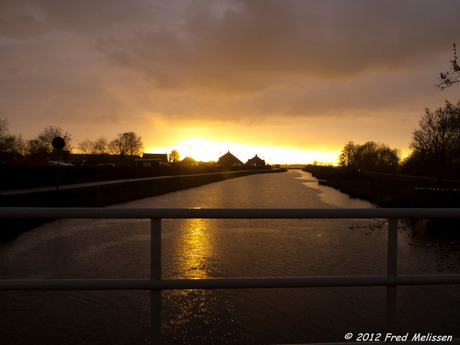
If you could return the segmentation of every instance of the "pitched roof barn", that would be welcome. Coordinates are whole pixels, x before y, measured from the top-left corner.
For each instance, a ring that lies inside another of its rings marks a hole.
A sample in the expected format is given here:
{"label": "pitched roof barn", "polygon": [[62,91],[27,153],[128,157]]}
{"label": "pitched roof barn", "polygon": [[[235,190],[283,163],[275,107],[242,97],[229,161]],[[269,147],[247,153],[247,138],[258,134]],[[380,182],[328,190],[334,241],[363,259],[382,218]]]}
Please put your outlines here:
{"label": "pitched roof barn", "polygon": [[219,158],[218,163],[221,166],[228,166],[226,167],[238,165],[243,165],[243,163],[236,157],[228,151],[228,152]]}
{"label": "pitched roof barn", "polygon": [[249,159],[246,164],[254,166],[265,166],[266,164],[265,160],[264,160],[257,156],[257,153],[253,158]]}

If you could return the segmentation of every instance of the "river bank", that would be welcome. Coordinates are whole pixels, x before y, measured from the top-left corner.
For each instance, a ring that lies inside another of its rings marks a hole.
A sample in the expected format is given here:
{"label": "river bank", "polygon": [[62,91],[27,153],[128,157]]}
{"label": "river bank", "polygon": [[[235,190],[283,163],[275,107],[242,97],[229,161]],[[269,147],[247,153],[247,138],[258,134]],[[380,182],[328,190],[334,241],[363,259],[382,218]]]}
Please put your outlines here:
{"label": "river bank", "polygon": [[440,182],[434,178],[420,176],[367,172],[362,172],[340,167],[332,167],[308,165],[303,170],[309,172],[320,181],[320,184],[326,185],[334,188],[353,197],[363,199],[371,202],[381,207],[399,207],[403,208],[408,207],[460,207],[460,181],[446,181]]}
{"label": "river bank", "polygon": [[[62,185],[60,189],[51,188],[35,191],[24,192],[18,191],[14,193],[0,193],[0,207],[104,207],[110,205],[178,191],[228,179],[256,174],[277,173],[287,171],[282,169],[267,169],[263,170],[248,170],[186,175],[166,176],[118,181],[76,185],[71,188]],[[20,234],[47,221],[43,220],[24,219],[18,220],[8,220],[2,219],[2,230],[0,234],[0,241],[6,241],[15,238]]]}
{"label": "river bank", "polygon": [[[418,176],[355,171],[347,168],[318,166],[308,165],[303,170],[309,172],[318,179],[320,184],[334,188],[352,197],[369,201],[379,207],[390,208],[460,208],[460,181],[446,181],[440,182],[434,178]],[[460,237],[456,230],[460,224],[460,219],[411,219],[406,222],[414,236],[450,239],[458,241]]]}

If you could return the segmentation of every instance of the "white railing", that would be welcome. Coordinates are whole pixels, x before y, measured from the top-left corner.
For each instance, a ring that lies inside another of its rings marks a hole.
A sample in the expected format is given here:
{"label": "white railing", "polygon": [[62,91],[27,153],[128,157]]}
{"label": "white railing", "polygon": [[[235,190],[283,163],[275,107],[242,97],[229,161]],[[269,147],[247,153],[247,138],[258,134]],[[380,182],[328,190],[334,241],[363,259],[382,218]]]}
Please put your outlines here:
{"label": "white railing", "polygon": [[[0,208],[0,218],[39,218],[46,219],[69,218],[88,218],[151,219],[151,279],[0,279],[0,291],[11,290],[151,290],[151,322],[152,344],[161,343],[161,289],[219,289],[264,288],[335,287],[368,286],[387,286],[386,300],[386,327],[388,331],[394,328],[396,299],[396,287],[402,285],[460,284],[460,274],[397,275],[397,237],[398,219],[405,218],[460,218],[460,209],[257,209],[137,209],[103,208]],[[350,276],[267,278],[180,279],[161,279],[161,219],[189,219],[191,218],[212,219],[287,219],[378,218],[388,219],[387,275],[369,276]]]}

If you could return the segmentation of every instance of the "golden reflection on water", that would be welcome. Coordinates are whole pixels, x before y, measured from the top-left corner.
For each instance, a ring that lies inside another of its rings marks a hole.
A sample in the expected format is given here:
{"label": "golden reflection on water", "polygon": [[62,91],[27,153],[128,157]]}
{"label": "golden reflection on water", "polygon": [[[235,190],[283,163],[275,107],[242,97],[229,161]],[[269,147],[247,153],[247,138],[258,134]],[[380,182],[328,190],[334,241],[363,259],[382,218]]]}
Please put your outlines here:
{"label": "golden reflection on water", "polygon": [[[185,219],[180,221],[179,226],[179,235],[175,246],[174,255],[177,260],[175,264],[178,270],[176,278],[198,279],[209,278],[216,260],[216,252],[210,232],[211,230],[211,220],[205,219]],[[174,342],[180,339],[189,339],[194,336],[199,336],[188,333],[188,329],[194,329],[199,324],[206,328],[208,323],[215,319],[219,312],[216,306],[220,305],[218,299],[211,290],[176,290],[166,291],[163,293],[164,303],[169,309],[168,313],[173,316],[168,321],[163,324],[163,333],[168,335]]]}
{"label": "golden reflection on water", "polygon": [[207,278],[209,273],[210,265],[215,254],[209,230],[209,226],[210,220],[204,219],[186,219],[182,225],[182,233],[181,240],[178,247],[178,251],[177,255],[183,259],[183,278]]}

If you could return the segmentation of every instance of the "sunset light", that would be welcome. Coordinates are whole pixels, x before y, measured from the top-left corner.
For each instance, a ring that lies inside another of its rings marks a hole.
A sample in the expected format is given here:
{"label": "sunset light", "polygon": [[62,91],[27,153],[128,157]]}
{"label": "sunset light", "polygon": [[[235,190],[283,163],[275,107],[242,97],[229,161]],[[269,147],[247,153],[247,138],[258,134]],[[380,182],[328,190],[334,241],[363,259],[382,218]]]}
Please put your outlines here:
{"label": "sunset light", "polygon": [[245,162],[256,155],[265,160],[268,164],[309,164],[315,162],[327,164],[336,164],[338,152],[330,152],[312,151],[296,149],[288,149],[277,147],[237,144],[239,143],[213,141],[201,138],[190,138],[180,142],[176,145],[166,148],[153,148],[147,149],[147,152],[154,153],[169,153],[173,150],[177,150],[180,155],[180,159],[187,157],[191,157],[198,161],[208,162],[215,161],[220,157],[229,151],[243,162]]}
{"label": "sunset light", "polygon": [[0,0],[0,288],[2,301],[0,344],[177,344],[200,345],[231,344],[329,344],[364,342],[456,342],[460,337],[460,193],[460,1],[406,0],[94,0],[72,1],[46,0]]}
{"label": "sunset light", "polygon": [[36,2],[7,2],[3,10],[0,46],[7,52],[0,67],[4,81],[0,86],[2,96],[1,118],[7,118],[9,132],[26,140],[34,139],[41,130],[50,125],[59,127],[71,135],[73,152],[77,153],[79,143],[104,137],[109,141],[126,132],[134,132],[141,137],[146,152],[156,153],[177,150],[183,158],[187,156],[204,161],[215,160],[229,150],[243,161],[257,154],[273,164],[321,162],[335,164],[344,145],[350,140],[360,145],[372,140],[408,153],[412,133],[425,109],[441,106],[446,99],[455,100],[459,92],[453,88],[441,91],[434,86],[452,54],[452,44],[458,40],[458,2],[426,2],[425,13],[436,14],[430,22],[407,2],[394,6],[364,1],[350,5],[325,1],[295,1],[261,2],[225,0],[204,5],[198,1],[149,2],[114,0],[115,6],[106,6],[104,2]]}

